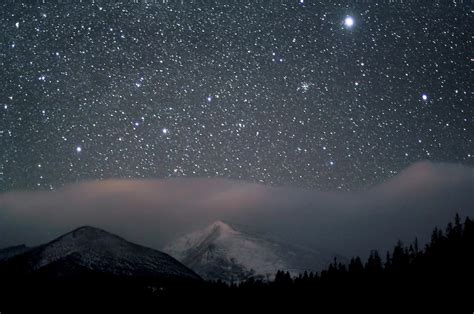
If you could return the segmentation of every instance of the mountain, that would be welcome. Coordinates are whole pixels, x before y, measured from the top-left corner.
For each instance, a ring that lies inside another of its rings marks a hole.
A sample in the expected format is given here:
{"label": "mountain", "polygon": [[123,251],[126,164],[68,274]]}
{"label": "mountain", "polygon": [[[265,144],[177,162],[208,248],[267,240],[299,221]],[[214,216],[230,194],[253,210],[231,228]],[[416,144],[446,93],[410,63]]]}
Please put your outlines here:
{"label": "mountain", "polygon": [[18,246],[13,246],[1,249],[0,250],[0,262],[11,258],[15,256],[23,253],[29,250],[30,248],[25,245],[16,245]]}
{"label": "mountain", "polygon": [[41,274],[53,278],[62,278],[81,277],[84,273],[91,274],[105,274],[119,277],[200,280],[199,276],[167,254],[129,242],[117,236],[100,229],[86,226],[79,228],[60,237],[46,244],[30,249],[23,253],[10,258],[0,264],[1,274],[16,275],[30,275]]}
{"label": "mountain", "polygon": [[319,271],[327,266],[335,256],[325,252],[313,250],[282,242],[271,238],[267,235],[257,233],[250,231],[246,227],[233,225],[222,221],[216,221],[204,229],[193,232],[178,239],[165,247],[164,251],[176,258],[206,279],[238,282],[251,277],[263,279],[272,279],[278,270],[285,270],[295,275],[308,271]]}

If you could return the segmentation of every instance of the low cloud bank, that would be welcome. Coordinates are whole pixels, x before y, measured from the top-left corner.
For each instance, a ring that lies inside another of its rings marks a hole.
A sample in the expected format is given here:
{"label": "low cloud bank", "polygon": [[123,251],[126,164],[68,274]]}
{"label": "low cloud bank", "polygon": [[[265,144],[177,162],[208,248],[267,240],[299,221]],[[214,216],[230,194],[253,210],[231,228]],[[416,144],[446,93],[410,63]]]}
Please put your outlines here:
{"label": "low cloud bank", "polygon": [[348,256],[356,254],[364,256],[374,247],[383,251],[390,248],[398,240],[411,241],[417,236],[421,242],[428,240],[432,229],[436,225],[442,227],[457,213],[474,217],[474,169],[460,165],[420,162],[408,168],[396,177],[367,191],[359,192],[320,192],[300,189],[272,187],[251,183],[221,179],[189,178],[158,180],[111,180],[87,182],[69,185],[57,191],[45,192],[13,192],[0,194],[0,247],[24,243],[28,245],[40,244],[74,228],[84,225],[92,225],[120,235],[131,241],[159,249],[176,237],[220,220],[243,224],[263,232],[267,232],[292,242],[330,250]]}

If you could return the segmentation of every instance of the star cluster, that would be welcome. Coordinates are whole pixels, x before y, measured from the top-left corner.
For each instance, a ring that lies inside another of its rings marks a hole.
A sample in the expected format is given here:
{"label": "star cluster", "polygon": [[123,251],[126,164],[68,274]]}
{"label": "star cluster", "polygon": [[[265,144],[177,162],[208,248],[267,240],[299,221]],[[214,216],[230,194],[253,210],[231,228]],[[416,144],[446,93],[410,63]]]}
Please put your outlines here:
{"label": "star cluster", "polygon": [[469,4],[450,1],[354,1],[336,4],[325,1],[132,1],[121,3],[110,1],[45,1],[6,2],[1,3],[0,20],[4,35],[0,37],[0,62],[2,69],[0,101],[0,191],[16,189],[54,189],[66,183],[81,180],[115,178],[161,178],[183,176],[221,177],[326,190],[351,190],[363,188],[389,178],[411,163],[423,159],[474,164],[471,56],[472,42]]}

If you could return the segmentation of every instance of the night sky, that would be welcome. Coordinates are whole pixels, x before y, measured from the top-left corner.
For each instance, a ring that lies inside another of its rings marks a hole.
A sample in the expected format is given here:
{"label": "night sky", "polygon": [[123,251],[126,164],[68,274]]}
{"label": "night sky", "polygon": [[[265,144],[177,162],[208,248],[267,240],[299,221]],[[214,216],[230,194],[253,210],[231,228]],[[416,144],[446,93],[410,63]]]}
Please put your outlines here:
{"label": "night sky", "polygon": [[354,1],[335,4],[330,1],[171,1],[131,1],[120,3],[100,1],[66,1],[58,2],[45,0],[44,4],[39,1],[3,1],[0,5],[0,66],[0,191],[23,189],[55,189],[66,183],[87,180],[117,178],[219,177],[324,190],[358,190],[385,180],[419,159],[474,165],[472,86],[472,8],[469,1],[392,1]]}

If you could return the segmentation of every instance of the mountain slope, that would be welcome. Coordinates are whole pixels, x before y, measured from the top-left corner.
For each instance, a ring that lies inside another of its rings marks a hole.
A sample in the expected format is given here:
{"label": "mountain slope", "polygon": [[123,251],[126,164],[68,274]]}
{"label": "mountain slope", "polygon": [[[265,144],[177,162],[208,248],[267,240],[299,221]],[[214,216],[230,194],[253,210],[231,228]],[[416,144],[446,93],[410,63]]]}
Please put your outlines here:
{"label": "mountain slope", "polygon": [[29,250],[30,248],[24,245],[16,245],[18,246],[13,246],[1,249],[0,250],[0,261],[4,261],[18,255],[22,254]]}
{"label": "mountain slope", "polygon": [[239,281],[252,277],[265,279],[272,278],[278,270],[285,270],[295,275],[307,271],[318,271],[327,266],[333,259],[334,255],[297,246],[277,241],[261,234],[252,233],[241,226],[238,227],[218,220],[206,228],[192,233],[178,239],[167,246],[164,250],[198,273],[204,278],[212,280]]}
{"label": "mountain slope", "polygon": [[8,271],[12,274],[25,275],[39,273],[54,277],[71,277],[79,275],[84,272],[92,272],[98,274],[106,274],[116,276],[139,278],[174,278],[194,280],[200,280],[199,276],[167,254],[131,243],[117,236],[100,229],[89,227],[81,227],[52,241],[9,259],[0,266],[4,271]]}

